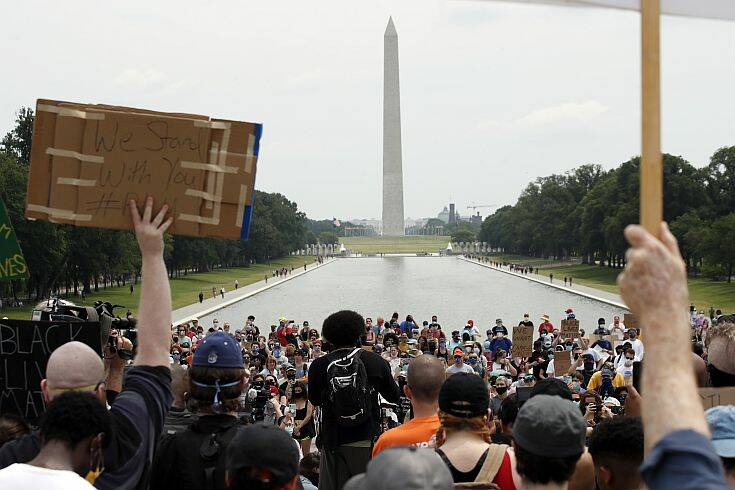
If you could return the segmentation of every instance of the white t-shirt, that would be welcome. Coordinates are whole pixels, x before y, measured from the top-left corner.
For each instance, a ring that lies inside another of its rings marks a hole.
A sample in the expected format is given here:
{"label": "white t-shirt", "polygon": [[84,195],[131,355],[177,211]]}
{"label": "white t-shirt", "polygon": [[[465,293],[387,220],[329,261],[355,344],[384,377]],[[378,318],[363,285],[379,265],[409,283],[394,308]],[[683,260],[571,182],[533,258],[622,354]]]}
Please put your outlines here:
{"label": "white t-shirt", "polygon": [[17,463],[0,470],[0,487],[4,490],[24,490],[32,488],[37,488],[47,490],[90,490],[94,488],[92,485],[73,471],[47,469],[26,464],[21,464]]}
{"label": "white t-shirt", "polygon": [[643,360],[644,354],[644,348],[643,343],[640,339],[636,338],[635,340],[628,340],[631,344],[632,348],[635,352],[635,361],[639,361]]}
{"label": "white t-shirt", "polygon": [[630,364],[632,365],[628,366],[625,365],[627,360],[623,356],[623,362],[620,363],[616,370],[616,372],[620,374],[624,378],[632,378],[633,374],[633,367],[631,362]]}

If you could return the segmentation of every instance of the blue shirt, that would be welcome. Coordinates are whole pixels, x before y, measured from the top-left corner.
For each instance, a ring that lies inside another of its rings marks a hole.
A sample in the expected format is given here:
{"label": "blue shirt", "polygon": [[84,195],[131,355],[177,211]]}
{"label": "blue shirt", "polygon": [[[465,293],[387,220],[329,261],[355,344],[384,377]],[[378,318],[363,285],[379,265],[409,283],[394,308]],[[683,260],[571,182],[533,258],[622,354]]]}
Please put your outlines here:
{"label": "blue shirt", "polygon": [[495,338],[496,339],[491,340],[489,347],[489,351],[493,357],[497,348],[501,348],[509,353],[511,348],[512,344],[511,340],[505,337],[499,339]]}
{"label": "blue shirt", "polygon": [[710,440],[701,434],[692,430],[679,430],[670,433],[663,437],[653,448],[648,456],[644,461],[640,469],[644,480],[650,490],[667,490],[671,489],[682,490],[692,489],[703,490],[717,489],[722,490],[728,489],[720,459],[715,452]]}

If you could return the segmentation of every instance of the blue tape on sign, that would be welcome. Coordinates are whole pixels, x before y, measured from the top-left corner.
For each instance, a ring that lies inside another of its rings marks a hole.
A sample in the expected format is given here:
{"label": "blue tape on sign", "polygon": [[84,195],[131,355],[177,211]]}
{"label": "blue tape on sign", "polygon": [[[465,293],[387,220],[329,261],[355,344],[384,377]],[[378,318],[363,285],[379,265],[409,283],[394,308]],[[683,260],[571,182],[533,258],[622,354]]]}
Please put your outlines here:
{"label": "blue tape on sign", "polygon": [[249,235],[249,230],[252,218],[253,209],[253,205],[251,204],[249,205],[245,205],[245,210],[244,212],[242,226],[240,240],[247,240]]}
{"label": "blue tape on sign", "polygon": [[259,151],[260,141],[262,134],[263,129],[263,125],[261,124],[256,123],[255,126],[255,140],[253,152],[256,157],[259,155]]}

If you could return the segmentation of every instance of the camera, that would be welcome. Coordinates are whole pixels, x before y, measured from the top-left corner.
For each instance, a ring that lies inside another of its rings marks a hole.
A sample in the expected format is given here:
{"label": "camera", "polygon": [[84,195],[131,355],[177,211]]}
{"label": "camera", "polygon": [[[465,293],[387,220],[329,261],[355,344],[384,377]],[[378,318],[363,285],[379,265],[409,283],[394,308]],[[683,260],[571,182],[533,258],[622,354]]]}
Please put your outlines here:
{"label": "camera", "polygon": [[270,384],[262,381],[256,381],[252,383],[248,393],[248,399],[252,404],[252,408],[251,417],[253,422],[263,421],[265,417],[265,408],[271,394]]}
{"label": "camera", "polygon": [[[107,344],[111,353],[116,354],[122,359],[128,360],[133,358],[137,345],[137,320],[129,315],[124,318],[114,315],[115,308],[126,308],[122,305],[114,305],[109,302],[95,301],[92,307],[78,306],[71,302],[58,298],[53,298],[38,304],[32,312],[32,321],[72,322],[99,322],[101,327],[100,332],[102,345]],[[117,336],[110,335],[113,329],[117,331],[119,335],[129,339],[133,345],[133,349],[117,349]]]}

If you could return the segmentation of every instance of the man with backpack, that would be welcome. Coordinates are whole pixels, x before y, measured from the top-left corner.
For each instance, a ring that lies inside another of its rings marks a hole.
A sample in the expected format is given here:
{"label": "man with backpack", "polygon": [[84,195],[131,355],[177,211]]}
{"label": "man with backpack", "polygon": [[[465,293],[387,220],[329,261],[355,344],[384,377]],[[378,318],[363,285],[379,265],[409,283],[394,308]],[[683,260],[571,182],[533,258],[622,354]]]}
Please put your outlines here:
{"label": "man with backpack", "polygon": [[237,417],[239,397],[245,384],[245,372],[239,343],[226,332],[214,332],[203,339],[194,352],[192,364],[188,370],[188,395],[197,402],[198,419],[184,431],[163,435],[153,467],[151,488],[163,488],[215,490],[225,490],[226,448],[241,425]]}
{"label": "man with backpack", "polygon": [[322,337],[334,347],[332,351],[314,360],[308,372],[308,398],[315,406],[320,407],[321,417],[318,443],[321,453],[319,488],[323,490],[339,490],[352,476],[365,472],[378,431],[380,418],[378,393],[389,402],[397,404],[401,395],[390,371],[389,364],[377,354],[360,348],[359,343],[365,324],[363,317],[354,311],[342,310],[331,315],[323,322]]}

